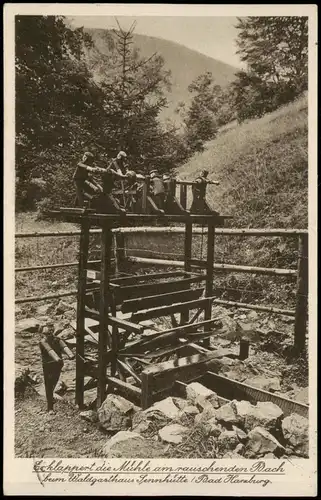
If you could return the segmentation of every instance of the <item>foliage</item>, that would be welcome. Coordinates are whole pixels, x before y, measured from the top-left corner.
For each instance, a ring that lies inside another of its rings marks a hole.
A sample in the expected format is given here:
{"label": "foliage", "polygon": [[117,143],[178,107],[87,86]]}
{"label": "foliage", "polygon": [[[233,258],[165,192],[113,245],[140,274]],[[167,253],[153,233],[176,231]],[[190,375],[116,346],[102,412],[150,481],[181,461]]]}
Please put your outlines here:
{"label": "foliage", "polygon": [[51,197],[61,190],[66,201],[70,201],[70,182],[71,172],[70,159],[89,146],[91,130],[98,129],[101,116],[102,93],[93,81],[83,59],[85,48],[90,46],[91,41],[81,28],[72,31],[60,16],[17,16],[16,22],[16,170],[18,179],[17,186],[17,208],[26,209],[33,206],[34,200],[32,182],[33,177],[43,178],[47,183],[47,193]]}
{"label": "foliage", "polygon": [[[123,148],[127,151],[135,169],[146,171],[152,166],[169,169],[186,157],[183,143],[177,136],[174,128],[161,126],[157,119],[159,112],[167,104],[162,91],[170,85],[170,74],[163,69],[164,60],[156,54],[149,58],[141,58],[138,51],[132,46],[132,29],[126,32],[119,27],[119,31],[107,34],[110,48],[108,55],[102,55],[83,28],[71,29],[62,16],[16,16],[16,168],[17,180],[16,197],[18,210],[58,206],[65,204],[73,204],[74,194],[72,176],[76,164],[86,149],[92,151],[98,159],[103,162]],[[94,80],[92,71],[98,66],[101,78]],[[43,181],[41,189],[33,183],[34,177]]]}
{"label": "foliage", "polygon": [[246,70],[239,71],[236,75],[236,80],[232,85],[235,100],[235,104],[238,120],[242,121],[248,118],[261,116],[265,113],[272,111],[282,105],[292,101],[308,87],[308,17],[286,17],[282,16],[272,17],[254,17],[239,18],[236,27],[239,31],[237,39],[238,51],[242,61],[247,65]]}

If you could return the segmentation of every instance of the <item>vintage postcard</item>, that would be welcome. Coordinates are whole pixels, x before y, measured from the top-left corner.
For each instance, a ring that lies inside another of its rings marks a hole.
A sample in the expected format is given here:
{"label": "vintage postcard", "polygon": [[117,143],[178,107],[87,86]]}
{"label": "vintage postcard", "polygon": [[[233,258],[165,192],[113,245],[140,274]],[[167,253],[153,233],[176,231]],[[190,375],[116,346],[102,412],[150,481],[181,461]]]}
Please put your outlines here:
{"label": "vintage postcard", "polygon": [[317,9],[315,5],[220,5],[15,3],[4,6],[4,177],[4,271],[5,275],[4,382],[4,491],[6,495],[247,496],[317,496],[317,354],[317,272]]}

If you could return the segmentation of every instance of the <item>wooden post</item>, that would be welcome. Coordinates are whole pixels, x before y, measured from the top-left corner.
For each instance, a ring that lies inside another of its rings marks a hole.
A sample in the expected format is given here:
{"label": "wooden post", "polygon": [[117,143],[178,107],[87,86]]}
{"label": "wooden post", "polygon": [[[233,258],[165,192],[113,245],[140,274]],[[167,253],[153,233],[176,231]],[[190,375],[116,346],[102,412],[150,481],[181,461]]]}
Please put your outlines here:
{"label": "wooden post", "polygon": [[[213,283],[214,261],[215,234],[215,227],[213,221],[209,221],[208,224],[207,247],[207,260],[206,279],[206,283],[205,296],[209,297],[213,295]],[[211,303],[207,303],[205,307],[204,312],[204,319],[207,320],[211,319],[212,313],[211,308]],[[210,339],[206,339],[203,343],[204,347],[209,348],[210,344]]]}
{"label": "wooden post", "polygon": [[118,232],[116,232],[114,236],[114,251],[115,259],[116,271],[116,275],[120,275],[118,274],[121,273],[124,268],[125,258],[125,237],[124,233]]}
{"label": "wooden post", "polygon": [[83,364],[84,354],[84,338],[86,334],[85,329],[85,308],[86,294],[87,268],[89,245],[89,231],[90,227],[88,220],[84,219],[81,224],[80,245],[79,265],[78,276],[77,307],[76,347],[76,387],[75,402],[79,408],[83,408],[84,398],[84,368]]}
{"label": "wooden post", "polygon": [[187,192],[186,185],[184,184],[180,184],[180,203],[185,210],[187,206]]}
{"label": "wooden post", "polygon": [[241,339],[240,342],[240,347],[239,358],[240,360],[244,360],[248,358],[249,354],[249,341],[244,339]]}
{"label": "wooden post", "polygon": [[298,263],[297,286],[295,318],[294,333],[294,346],[295,350],[298,354],[303,352],[305,349],[306,333],[306,329],[308,318],[308,234],[299,235]]}
{"label": "wooden post", "polygon": [[152,389],[153,375],[148,373],[148,368],[144,371],[142,371],[141,376],[141,406],[143,410],[148,408],[152,405],[153,401],[153,393]]}
{"label": "wooden post", "polygon": [[97,396],[97,405],[99,409],[105,398],[106,392],[106,357],[108,329],[108,317],[110,302],[109,291],[109,278],[111,262],[112,232],[109,225],[106,223],[102,229],[101,244],[101,264],[100,287],[100,312],[99,316],[100,320],[99,330],[98,357],[98,373]]}
{"label": "wooden post", "polygon": [[[184,253],[184,269],[187,273],[191,271],[191,267],[192,245],[192,222],[188,220],[185,224],[185,230]],[[188,310],[181,312],[181,323],[183,324],[188,322],[189,320],[189,310]]]}
{"label": "wooden post", "polygon": [[142,212],[143,214],[147,213],[147,198],[149,183],[148,179],[146,176],[144,183],[143,181],[142,194]]}

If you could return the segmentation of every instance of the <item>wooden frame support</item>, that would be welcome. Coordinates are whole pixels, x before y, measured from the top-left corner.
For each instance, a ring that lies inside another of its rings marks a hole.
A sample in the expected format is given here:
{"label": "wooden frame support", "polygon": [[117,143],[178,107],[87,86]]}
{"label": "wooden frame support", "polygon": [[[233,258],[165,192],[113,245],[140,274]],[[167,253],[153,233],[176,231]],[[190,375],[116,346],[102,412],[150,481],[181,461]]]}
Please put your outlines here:
{"label": "wooden frame support", "polygon": [[98,370],[97,401],[98,409],[104,401],[106,394],[106,373],[107,365],[105,355],[107,348],[110,344],[110,340],[108,337],[108,320],[110,304],[109,282],[110,266],[112,243],[112,233],[110,225],[107,222],[102,229],[101,242],[101,274],[100,289],[99,334]]}
{"label": "wooden frame support", "polygon": [[81,225],[80,244],[80,253],[79,260],[78,281],[77,304],[76,344],[76,381],[75,402],[78,407],[82,409],[84,402],[84,365],[83,361],[84,357],[84,338],[86,334],[85,325],[85,310],[86,294],[87,268],[89,245],[90,226],[88,220],[84,218]]}
{"label": "wooden frame support", "polygon": [[[213,295],[213,285],[214,263],[214,256],[215,234],[215,227],[213,222],[209,220],[208,224],[207,247],[207,260],[206,279],[206,283],[205,296],[208,297]],[[212,303],[208,303],[205,307],[204,312],[204,319],[207,320],[211,318],[212,312]],[[210,339],[206,339],[203,343],[204,347],[209,348],[210,344]]]}

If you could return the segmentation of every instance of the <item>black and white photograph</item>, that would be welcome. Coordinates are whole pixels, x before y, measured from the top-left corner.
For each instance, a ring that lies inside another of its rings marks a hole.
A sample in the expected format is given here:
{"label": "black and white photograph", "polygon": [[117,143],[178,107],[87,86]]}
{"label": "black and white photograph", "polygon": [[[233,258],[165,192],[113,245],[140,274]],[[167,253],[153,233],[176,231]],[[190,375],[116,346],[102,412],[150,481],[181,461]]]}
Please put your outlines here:
{"label": "black and white photograph", "polygon": [[314,405],[316,401],[316,274],[310,269],[316,254],[316,201],[313,197],[317,182],[315,153],[316,107],[316,5],[295,6],[260,14],[260,6],[227,6],[210,14],[203,5],[190,16],[180,9],[162,13],[160,5],[144,16],[143,9],[90,6],[55,4],[28,10],[22,8],[10,13],[5,51],[12,45],[5,72],[5,88],[13,101],[5,116],[5,134],[12,124],[10,144],[5,142],[5,174],[12,199],[5,204],[5,229],[13,247],[4,256],[12,282],[11,327],[5,331],[10,343],[12,365],[5,380],[5,397],[13,406],[8,428],[12,426],[12,464],[19,459],[29,459],[32,479],[45,496],[61,488],[101,487],[103,494],[143,494],[145,484],[158,494],[178,492],[204,494],[260,495],[316,492],[316,434]]}

